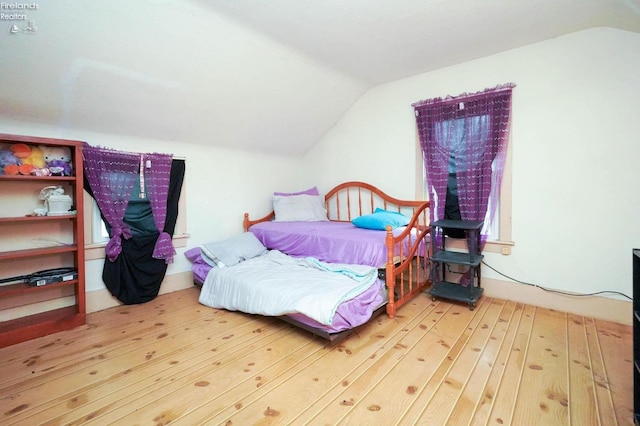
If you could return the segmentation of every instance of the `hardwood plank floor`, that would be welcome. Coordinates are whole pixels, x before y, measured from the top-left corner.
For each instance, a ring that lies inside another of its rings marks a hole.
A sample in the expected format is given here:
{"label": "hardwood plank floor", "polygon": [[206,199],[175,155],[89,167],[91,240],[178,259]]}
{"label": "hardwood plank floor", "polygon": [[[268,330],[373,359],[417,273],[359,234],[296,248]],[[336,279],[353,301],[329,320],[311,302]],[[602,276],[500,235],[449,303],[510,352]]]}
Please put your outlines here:
{"label": "hardwood plank floor", "polygon": [[334,345],[277,319],[211,309],[198,304],[198,288],[163,295],[144,305],[122,306],[89,315],[87,326],[0,349],[0,423],[4,425],[145,424],[265,424],[470,425],[633,425],[632,327],[487,297],[482,298],[473,312],[465,305],[433,300],[423,293],[401,309],[393,321],[382,315],[342,342]]}

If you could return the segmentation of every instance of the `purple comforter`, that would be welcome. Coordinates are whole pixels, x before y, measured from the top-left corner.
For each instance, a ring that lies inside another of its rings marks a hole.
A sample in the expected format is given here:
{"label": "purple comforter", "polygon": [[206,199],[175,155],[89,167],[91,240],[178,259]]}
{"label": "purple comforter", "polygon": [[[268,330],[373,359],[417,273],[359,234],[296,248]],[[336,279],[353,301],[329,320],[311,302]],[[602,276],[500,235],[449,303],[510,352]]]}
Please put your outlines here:
{"label": "purple comforter", "polygon": [[[387,261],[387,251],[385,243],[386,231],[364,229],[356,227],[351,222],[324,221],[318,222],[280,222],[270,221],[256,224],[250,227],[250,231],[269,249],[276,249],[291,256],[298,257],[311,256],[325,262],[355,264],[371,266],[378,268],[384,267]],[[392,232],[397,235],[403,232],[405,228],[397,228]]]}

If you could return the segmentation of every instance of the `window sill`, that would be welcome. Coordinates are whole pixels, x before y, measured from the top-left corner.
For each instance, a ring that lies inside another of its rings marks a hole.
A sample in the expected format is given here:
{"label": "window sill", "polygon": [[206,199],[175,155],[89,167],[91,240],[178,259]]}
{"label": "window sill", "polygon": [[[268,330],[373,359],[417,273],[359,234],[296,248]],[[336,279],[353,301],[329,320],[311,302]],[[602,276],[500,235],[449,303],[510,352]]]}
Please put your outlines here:
{"label": "window sill", "polygon": [[[103,243],[87,244],[85,246],[85,260],[90,260],[105,259],[105,250],[106,242],[101,242]],[[187,232],[179,235],[174,235],[172,240],[175,248],[186,247],[187,243],[187,239],[191,236]]]}

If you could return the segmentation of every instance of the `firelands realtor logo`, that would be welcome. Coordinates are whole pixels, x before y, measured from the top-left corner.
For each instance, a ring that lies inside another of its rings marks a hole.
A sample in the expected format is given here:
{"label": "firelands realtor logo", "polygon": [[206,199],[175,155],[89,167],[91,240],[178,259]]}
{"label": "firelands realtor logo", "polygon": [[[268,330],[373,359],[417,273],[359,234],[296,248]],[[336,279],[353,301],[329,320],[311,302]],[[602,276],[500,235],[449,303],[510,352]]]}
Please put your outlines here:
{"label": "firelands realtor logo", "polygon": [[37,32],[37,28],[34,21],[30,15],[39,9],[39,3],[24,3],[4,2],[0,2],[0,21],[10,21],[9,30],[9,34],[17,34],[22,33],[29,34],[33,34]]}

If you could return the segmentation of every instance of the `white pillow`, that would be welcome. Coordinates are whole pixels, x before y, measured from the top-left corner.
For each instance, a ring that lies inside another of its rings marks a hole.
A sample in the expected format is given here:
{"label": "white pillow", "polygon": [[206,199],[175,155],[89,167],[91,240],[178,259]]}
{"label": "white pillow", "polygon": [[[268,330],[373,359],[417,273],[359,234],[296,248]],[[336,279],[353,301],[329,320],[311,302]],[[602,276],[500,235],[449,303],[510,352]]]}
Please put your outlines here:
{"label": "white pillow", "polygon": [[212,261],[217,267],[232,266],[241,262],[263,254],[267,252],[266,248],[252,232],[247,232],[222,241],[209,243],[202,246],[201,249],[203,255],[203,259],[212,266],[208,260]]}
{"label": "white pillow", "polygon": [[273,204],[275,215],[275,221],[287,222],[288,221],[328,221],[327,214],[324,203],[324,197],[320,196],[306,195],[299,195],[295,196],[273,196]]}

